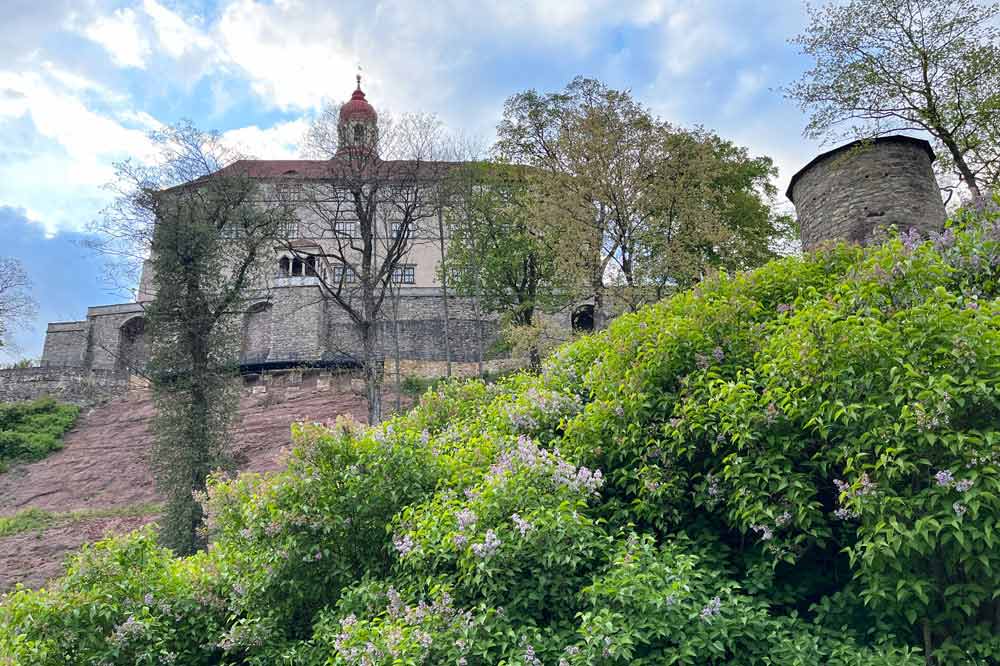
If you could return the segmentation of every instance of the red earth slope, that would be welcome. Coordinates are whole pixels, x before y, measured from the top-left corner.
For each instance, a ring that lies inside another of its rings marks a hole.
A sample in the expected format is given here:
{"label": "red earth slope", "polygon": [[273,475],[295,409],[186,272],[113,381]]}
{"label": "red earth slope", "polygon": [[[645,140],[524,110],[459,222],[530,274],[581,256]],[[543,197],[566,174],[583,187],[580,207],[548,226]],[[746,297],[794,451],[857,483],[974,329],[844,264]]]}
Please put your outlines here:
{"label": "red earth slope", "polygon": [[[9,516],[32,508],[58,513],[86,510],[120,510],[160,500],[144,460],[150,449],[153,408],[148,392],[139,391],[83,412],[76,426],[66,435],[64,449],[41,461],[16,467],[0,476],[0,516]],[[342,413],[363,421],[366,411],[363,398],[345,387],[327,391],[305,391],[279,402],[250,396],[242,398],[235,437],[236,453],[241,470],[266,471],[281,468],[290,446],[290,424],[299,421],[330,421]],[[126,532],[156,519],[154,515],[143,516],[90,518],[67,524],[0,537],[0,592],[12,588],[18,581],[34,588],[60,574],[66,553],[101,537],[107,532]]]}

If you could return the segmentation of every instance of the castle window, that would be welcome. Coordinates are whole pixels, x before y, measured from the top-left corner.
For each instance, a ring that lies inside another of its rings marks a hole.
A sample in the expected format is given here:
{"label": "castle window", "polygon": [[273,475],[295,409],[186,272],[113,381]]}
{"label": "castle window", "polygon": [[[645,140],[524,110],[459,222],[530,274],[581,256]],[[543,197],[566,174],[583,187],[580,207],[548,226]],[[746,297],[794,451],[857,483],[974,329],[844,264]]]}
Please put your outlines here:
{"label": "castle window", "polygon": [[402,223],[397,221],[391,223],[391,238],[395,239],[395,238],[399,237],[403,227]]}
{"label": "castle window", "polygon": [[279,261],[279,266],[278,277],[288,277],[290,274],[290,269],[291,263],[289,257],[282,257]]}
{"label": "castle window", "polygon": [[352,269],[343,265],[333,265],[333,282],[338,284],[342,281],[345,283],[352,283],[356,282],[356,275]]}
{"label": "castle window", "polygon": [[310,256],[305,259],[305,263],[304,267],[306,276],[316,276],[316,256]]}
{"label": "castle window", "polygon": [[302,260],[296,257],[292,261],[291,276],[303,276],[303,264]]}
{"label": "castle window", "polygon": [[337,237],[341,237],[350,238],[355,236],[355,223],[350,221],[338,221],[334,223],[334,232]]}
{"label": "castle window", "polygon": [[354,142],[356,145],[363,144],[365,140],[365,128],[362,124],[358,124],[354,126]]}
{"label": "castle window", "polygon": [[276,230],[276,236],[280,239],[293,239],[299,237],[299,233],[298,222],[295,220],[286,220],[278,223]]}
{"label": "castle window", "polygon": [[410,264],[406,265],[401,265],[394,268],[392,275],[392,281],[397,284],[415,284],[415,265]]}

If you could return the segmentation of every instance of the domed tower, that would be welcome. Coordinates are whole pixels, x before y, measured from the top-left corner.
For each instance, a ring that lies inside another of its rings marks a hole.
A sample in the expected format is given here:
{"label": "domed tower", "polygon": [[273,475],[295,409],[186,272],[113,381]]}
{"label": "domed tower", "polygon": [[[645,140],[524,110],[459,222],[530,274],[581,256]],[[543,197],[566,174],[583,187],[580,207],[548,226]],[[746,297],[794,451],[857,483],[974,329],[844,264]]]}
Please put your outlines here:
{"label": "domed tower", "polygon": [[852,142],[819,155],[792,177],[787,193],[797,212],[803,249],[807,251],[826,241],[864,242],[877,228],[895,225],[901,232],[914,228],[923,235],[943,229],[946,213],[932,167],[935,155],[928,141],[902,135],[894,135]]}
{"label": "domed tower", "polygon": [[357,77],[357,86],[349,101],[342,106],[339,113],[338,132],[338,145],[337,156],[341,157],[356,152],[372,150],[377,146],[377,113],[370,103],[368,103],[361,88],[361,78],[360,73]]}

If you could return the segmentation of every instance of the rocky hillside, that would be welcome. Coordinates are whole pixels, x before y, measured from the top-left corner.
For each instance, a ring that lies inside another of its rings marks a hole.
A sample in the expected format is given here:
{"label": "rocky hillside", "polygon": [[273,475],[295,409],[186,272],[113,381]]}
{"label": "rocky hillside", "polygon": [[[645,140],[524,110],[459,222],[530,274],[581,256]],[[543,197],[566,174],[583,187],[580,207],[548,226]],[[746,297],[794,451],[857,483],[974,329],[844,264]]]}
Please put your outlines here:
{"label": "rocky hillside", "polygon": [[[110,532],[125,532],[155,520],[159,498],[144,460],[150,449],[153,408],[148,391],[135,391],[128,395],[82,413],[76,426],[66,435],[64,449],[41,461],[16,467],[0,476],[0,519],[16,517],[17,522],[4,530],[0,521],[0,591],[11,588],[18,582],[35,587],[60,573],[65,553]],[[360,420],[366,418],[363,398],[345,388],[322,391],[308,390],[286,398],[247,396],[242,399],[236,436],[238,461],[242,470],[263,471],[281,467],[290,442],[290,425],[297,421],[332,421],[337,415],[349,414]]]}

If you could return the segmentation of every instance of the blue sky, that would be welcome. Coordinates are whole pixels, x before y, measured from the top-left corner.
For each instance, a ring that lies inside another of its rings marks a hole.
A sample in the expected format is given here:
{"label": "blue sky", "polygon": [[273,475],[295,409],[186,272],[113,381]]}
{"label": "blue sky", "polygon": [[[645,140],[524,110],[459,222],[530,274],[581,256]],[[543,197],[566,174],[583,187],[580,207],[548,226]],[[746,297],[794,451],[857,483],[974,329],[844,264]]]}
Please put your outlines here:
{"label": "blue sky", "polygon": [[112,176],[112,163],[127,156],[151,160],[147,131],[187,118],[203,129],[218,129],[245,152],[261,158],[292,158],[311,117],[328,100],[347,100],[360,64],[368,99],[381,111],[435,113],[452,129],[490,142],[507,96],[531,87],[547,92],[561,88],[577,74],[599,78],[614,87],[626,88],[663,118],[680,125],[702,125],[775,160],[781,172],[776,184],[783,190],[791,175],[820,148],[800,135],[807,118],[774,89],[795,79],[809,65],[787,41],[805,25],[805,6],[797,0],[559,0],[476,2],[469,0],[220,0],[144,0],[128,3],[99,0],[5,0],[0,3],[0,243],[0,255],[18,256],[27,265],[41,309],[35,325],[19,335],[20,356],[39,356],[46,321],[82,318],[87,306],[122,301],[122,296],[109,293],[101,279],[101,262],[78,244],[109,196],[102,187]]}

